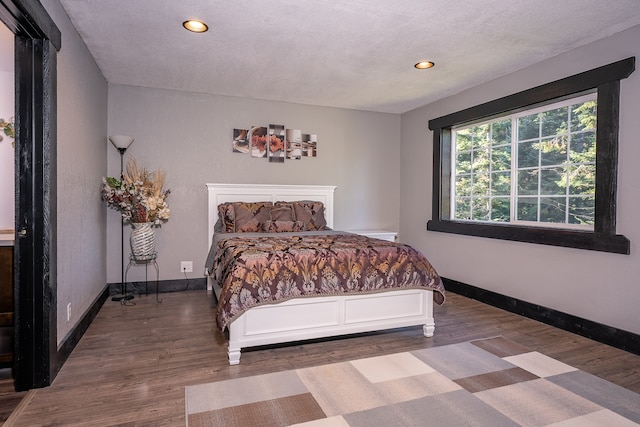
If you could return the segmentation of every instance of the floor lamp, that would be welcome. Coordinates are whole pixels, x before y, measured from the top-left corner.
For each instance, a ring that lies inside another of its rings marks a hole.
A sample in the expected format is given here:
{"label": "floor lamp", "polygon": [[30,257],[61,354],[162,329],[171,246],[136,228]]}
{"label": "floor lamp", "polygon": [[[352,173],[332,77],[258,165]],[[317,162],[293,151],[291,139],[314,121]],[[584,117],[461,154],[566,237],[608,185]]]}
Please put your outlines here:
{"label": "floor lamp", "polygon": [[[112,301],[120,301],[123,303],[134,298],[132,294],[128,294],[124,277],[124,219],[121,215],[121,294],[112,296]],[[109,136],[110,141],[120,154],[120,177],[122,181],[124,176],[123,160],[124,154],[129,147],[134,142],[134,138],[130,136],[118,135]]]}

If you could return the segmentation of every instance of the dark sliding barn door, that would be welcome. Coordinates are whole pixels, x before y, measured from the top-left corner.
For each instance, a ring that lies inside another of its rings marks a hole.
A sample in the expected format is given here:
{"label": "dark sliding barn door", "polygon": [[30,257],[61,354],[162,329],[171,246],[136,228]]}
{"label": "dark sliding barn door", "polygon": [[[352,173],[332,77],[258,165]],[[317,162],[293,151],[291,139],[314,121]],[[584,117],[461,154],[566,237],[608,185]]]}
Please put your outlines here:
{"label": "dark sliding barn door", "polygon": [[15,188],[16,200],[14,262],[14,325],[15,329],[14,374],[16,390],[25,390],[49,385],[59,369],[57,357],[56,310],[56,67],[56,51],[60,48],[61,34],[41,4],[35,0],[0,0],[0,19],[15,35],[15,124],[16,128],[15,147]]}

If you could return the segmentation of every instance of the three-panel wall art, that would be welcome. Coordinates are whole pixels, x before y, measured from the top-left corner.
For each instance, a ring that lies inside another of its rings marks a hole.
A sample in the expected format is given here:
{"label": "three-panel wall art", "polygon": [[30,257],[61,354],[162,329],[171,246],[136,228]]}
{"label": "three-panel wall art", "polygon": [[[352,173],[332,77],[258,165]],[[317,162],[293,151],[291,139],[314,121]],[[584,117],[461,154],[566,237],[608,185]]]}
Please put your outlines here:
{"label": "three-panel wall art", "polygon": [[294,160],[299,160],[305,157],[317,157],[317,135],[304,133],[300,130],[294,129],[286,129],[284,125],[279,125],[271,124],[267,127],[261,126],[253,126],[247,129],[233,129],[233,152],[246,154],[250,153],[252,157],[259,158],[268,158],[269,162],[276,163],[284,163],[285,159]]}

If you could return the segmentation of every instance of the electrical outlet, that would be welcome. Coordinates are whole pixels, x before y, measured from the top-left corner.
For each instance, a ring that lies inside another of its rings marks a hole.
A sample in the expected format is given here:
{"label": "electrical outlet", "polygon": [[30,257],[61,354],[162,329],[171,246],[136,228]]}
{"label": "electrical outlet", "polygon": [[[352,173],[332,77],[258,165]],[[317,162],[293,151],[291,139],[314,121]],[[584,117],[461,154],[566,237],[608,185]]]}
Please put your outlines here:
{"label": "electrical outlet", "polygon": [[67,321],[70,321],[71,313],[71,303],[68,303],[67,306]]}
{"label": "electrical outlet", "polygon": [[193,272],[193,262],[191,261],[181,261],[180,268],[180,272],[186,273],[191,272]]}

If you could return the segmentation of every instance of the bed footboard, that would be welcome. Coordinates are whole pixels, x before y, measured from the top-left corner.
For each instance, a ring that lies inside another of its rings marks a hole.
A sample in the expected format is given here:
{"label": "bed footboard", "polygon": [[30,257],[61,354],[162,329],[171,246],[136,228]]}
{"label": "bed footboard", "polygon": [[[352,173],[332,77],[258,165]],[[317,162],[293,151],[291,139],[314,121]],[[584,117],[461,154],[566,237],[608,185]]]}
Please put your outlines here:
{"label": "bed footboard", "polygon": [[435,328],[433,313],[433,291],[422,289],[411,289],[371,294],[302,298],[252,308],[232,322],[229,327],[228,357],[231,365],[239,364],[242,348],[287,342],[373,331],[417,325],[422,325],[424,336],[429,337],[433,336]]}

